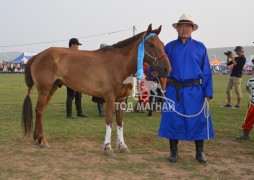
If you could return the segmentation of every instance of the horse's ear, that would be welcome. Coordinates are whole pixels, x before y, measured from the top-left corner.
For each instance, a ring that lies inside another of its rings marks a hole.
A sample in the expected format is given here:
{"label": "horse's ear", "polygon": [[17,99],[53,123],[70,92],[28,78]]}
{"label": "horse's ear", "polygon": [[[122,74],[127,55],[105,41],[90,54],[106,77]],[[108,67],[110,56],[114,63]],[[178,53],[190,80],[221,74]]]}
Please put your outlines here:
{"label": "horse's ear", "polygon": [[158,29],[154,30],[154,33],[158,35],[160,34],[162,26],[160,25]]}
{"label": "horse's ear", "polygon": [[151,23],[148,27],[148,28],[146,32],[147,35],[151,33],[152,29],[152,25]]}

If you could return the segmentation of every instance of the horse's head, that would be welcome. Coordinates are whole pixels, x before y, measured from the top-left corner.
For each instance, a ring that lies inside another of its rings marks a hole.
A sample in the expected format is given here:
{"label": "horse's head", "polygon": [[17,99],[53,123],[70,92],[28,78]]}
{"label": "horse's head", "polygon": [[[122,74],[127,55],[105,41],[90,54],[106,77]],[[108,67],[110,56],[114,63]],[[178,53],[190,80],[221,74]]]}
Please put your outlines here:
{"label": "horse's head", "polygon": [[144,34],[144,38],[148,36],[151,33],[153,33],[157,35],[157,36],[152,36],[148,38],[145,42],[145,54],[144,61],[146,62],[155,69],[158,73],[160,77],[168,77],[171,71],[171,66],[168,57],[165,52],[164,49],[164,45],[162,41],[160,40],[158,36],[160,32],[161,30],[161,26],[157,29],[156,30],[152,30],[152,25],[150,24],[147,30]]}

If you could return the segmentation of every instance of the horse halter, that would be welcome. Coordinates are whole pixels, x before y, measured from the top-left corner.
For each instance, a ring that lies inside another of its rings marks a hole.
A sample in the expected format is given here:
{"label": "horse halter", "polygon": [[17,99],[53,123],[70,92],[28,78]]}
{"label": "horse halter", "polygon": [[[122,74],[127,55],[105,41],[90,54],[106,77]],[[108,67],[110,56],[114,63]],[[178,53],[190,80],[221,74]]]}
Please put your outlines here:
{"label": "horse halter", "polygon": [[143,62],[145,55],[148,55],[151,59],[152,57],[153,63],[153,67],[155,67],[159,65],[158,60],[167,54],[164,54],[158,57],[159,58],[154,57],[145,51],[145,41],[151,37],[152,36],[157,36],[157,34],[153,33],[148,34],[145,38],[145,35],[146,33],[143,34],[143,39],[141,43],[140,43],[138,47],[137,60],[137,70],[136,75],[139,81],[141,81],[141,79],[143,79],[145,75],[144,76]]}
{"label": "horse halter", "polygon": [[160,56],[157,58],[154,57],[149,54],[145,51],[145,54],[149,56],[149,57],[153,59],[153,66],[156,67],[158,66],[158,60],[163,57],[168,55],[166,54],[164,54]]}
{"label": "horse halter", "polygon": [[[144,50],[146,55],[153,59],[153,66],[156,67],[157,67],[159,63],[158,62],[159,59],[165,56],[167,56],[167,54],[165,54],[165,53],[160,56],[156,58],[157,57],[154,57],[145,51],[145,48]],[[144,36],[143,34],[143,38],[144,40]]]}

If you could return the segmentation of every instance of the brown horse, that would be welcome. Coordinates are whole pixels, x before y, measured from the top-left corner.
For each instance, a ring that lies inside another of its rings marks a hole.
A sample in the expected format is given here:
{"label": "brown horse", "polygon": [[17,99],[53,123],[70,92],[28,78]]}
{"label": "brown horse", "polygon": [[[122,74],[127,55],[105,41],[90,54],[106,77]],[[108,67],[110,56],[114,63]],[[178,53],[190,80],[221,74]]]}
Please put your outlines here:
{"label": "brown horse", "polygon": [[[161,26],[153,31],[150,24],[147,31],[143,32],[123,41],[117,43],[111,46],[93,51],[84,51],[74,50],[67,48],[50,48],[38,54],[30,59],[26,65],[25,70],[25,80],[28,88],[28,92],[23,105],[23,111],[22,124],[25,134],[29,134],[33,126],[32,115],[32,105],[30,97],[30,91],[34,84],[38,92],[38,98],[36,108],[36,119],[33,137],[37,144],[41,147],[49,147],[43,129],[43,114],[46,106],[57,89],[63,85],[65,85],[82,93],[106,99],[105,100],[106,134],[105,140],[103,144],[104,153],[107,155],[113,155],[111,144],[111,132],[113,124],[113,115],[116,101],[124,102],[126,98],[132,90],[132,84],[122,84],[127,77],[136,73],[137,69],[137,59],[138,47],[145,37],[151,33],[159,34],[161,30]],[[153,36],[146,40],[144,45],[145,49],[145,61],[156,69],[161,77],[165,77],[169,75],[171,68],[168,58],[164,51],[164,45],[157,36]],[[123,111],[119,107],[116,111],[117,137],[117,146],[121,152],[125,152],[129,150],[124,142],[123,133]]]}

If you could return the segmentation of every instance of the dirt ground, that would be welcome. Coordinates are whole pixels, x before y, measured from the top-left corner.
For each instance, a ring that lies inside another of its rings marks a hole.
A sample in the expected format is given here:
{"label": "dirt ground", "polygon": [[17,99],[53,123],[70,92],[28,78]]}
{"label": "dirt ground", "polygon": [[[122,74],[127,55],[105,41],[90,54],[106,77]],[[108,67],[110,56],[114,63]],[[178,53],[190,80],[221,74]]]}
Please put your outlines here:
{"label": "dirt ground", "polygon": [[115,150],[116,158],[109,158],[104,156],[101,149],[101,145],[92,141],[85,139],[76,139],[72,141],[51,143],[49,149],[42,149],[34,145],[31,138],[19,138],[15,139],[17,146],[5,144],[0,146],[3,152],[0,152],[1,166],[1,174],[0,179],[120,179],[210,179],[254,179],[254,153],[253,149],[244,149],[240,143],[236,141],[222,140],[218,142],[206,144],[205,149],[206,155],[209,160],[206,165],[201,165],[195,161],[195,150],[193,142],[179,142],[179,162],[172,164],[167,160],[168,154],[167,150],[159,151],[151,149],[143,151],[142,146],[129,154],[122,154]]}

